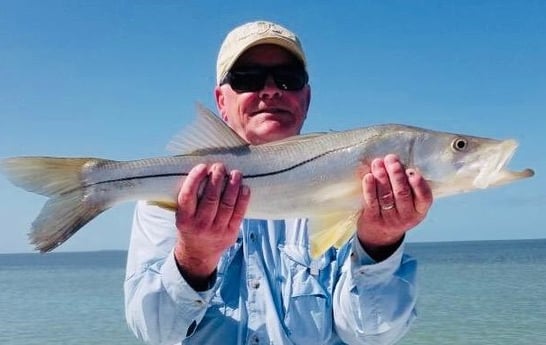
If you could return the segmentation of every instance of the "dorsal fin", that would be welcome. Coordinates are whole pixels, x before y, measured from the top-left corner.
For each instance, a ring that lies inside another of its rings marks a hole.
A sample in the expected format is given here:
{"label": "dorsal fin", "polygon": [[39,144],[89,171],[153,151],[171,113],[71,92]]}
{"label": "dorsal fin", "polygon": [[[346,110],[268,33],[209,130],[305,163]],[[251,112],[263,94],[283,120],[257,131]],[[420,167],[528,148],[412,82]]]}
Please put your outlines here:
{"label": "dorsal fin", "polygon": [[229,148],[248,146],[248,144],[221,119],[210,110],[198,103],[196,106],[197,115],[193,123],[185,128],[171,140],[167,146],[167,150],[174,154],[186,154],[195,151],[206,149]]}

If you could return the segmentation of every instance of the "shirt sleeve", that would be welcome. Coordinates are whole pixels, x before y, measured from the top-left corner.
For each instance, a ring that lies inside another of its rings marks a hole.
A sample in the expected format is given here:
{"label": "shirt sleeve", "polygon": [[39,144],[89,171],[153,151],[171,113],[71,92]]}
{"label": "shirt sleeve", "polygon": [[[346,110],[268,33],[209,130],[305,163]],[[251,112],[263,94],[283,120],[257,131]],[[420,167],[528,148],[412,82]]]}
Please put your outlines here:
{"label": "shirt sleeve", "polygon": [[393,344],[402,338],[409,328],[416,315],[415,306],[417,297],[416,288],[416,276],[417,264],[415,260],[409,256],[404,254],[404,243],[387,259],[378,263],[373,260],[364,250],[358,241],[353,241],[350,256],[343,264],[338,282],[333,294],[333,306],[336,331],[342,340],[348,344]]}
{"label": "shirt sleeve", "polygon": [[138,338],[146,342],[156,344],[174,344],[191,335],[203,317],[213,295],[213,291],[197,292],[187,283],[179,272],[174,257],[173,249],[176,239],[176,232],[174,214],[158,207],[149,205],[144,202],[139,202],[135,210],[132,228],[131,240],[128,253],[126,276],[124,287],[126,318],[129,326]]}

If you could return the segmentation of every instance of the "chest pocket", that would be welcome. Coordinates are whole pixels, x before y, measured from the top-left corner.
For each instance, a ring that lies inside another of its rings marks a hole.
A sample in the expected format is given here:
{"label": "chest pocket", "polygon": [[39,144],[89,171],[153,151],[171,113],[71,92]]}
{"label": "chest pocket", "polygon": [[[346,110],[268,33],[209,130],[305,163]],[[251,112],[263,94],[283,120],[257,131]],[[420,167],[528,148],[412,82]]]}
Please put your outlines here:
{"label": "chest pocket", "polygon": [[302,246],[285,244],[279,247],[282,258],[283,277],[282,298],[285,312],[284,321],[290,339],[296,344],[312,343],[319,344],[327,342],[332,333],[332,268],[330,251],[318,259],[312,260],[309,255],[306,248]]}

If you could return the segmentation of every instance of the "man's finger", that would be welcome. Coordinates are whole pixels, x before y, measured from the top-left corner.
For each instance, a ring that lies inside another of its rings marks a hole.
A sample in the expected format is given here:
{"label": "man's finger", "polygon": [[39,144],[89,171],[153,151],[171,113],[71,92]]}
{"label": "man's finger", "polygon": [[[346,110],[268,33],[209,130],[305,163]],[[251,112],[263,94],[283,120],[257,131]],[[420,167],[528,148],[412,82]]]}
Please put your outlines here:
{"label": "man's finger", "polygon": [[251,192],[249,187],[245,185],[240,185],[238,196],[230,221],[229,220],[228,230],[233,230],[238,229],[246,213],[250,200],[250,196]]}
{"label": "man's finger", "polygon": [[364,175],[362,181],[363,203],[363,211],[367,218],[378,218],[380,215],[380,207],[377,196],[377,189],[375,177],[370,173]]}
{"label": "man's finger", "polygon": [[242,176],[241,172],[237,171],[232,171],[226,178],[227,182],[224,190],[221,196],[219,204],[218,209],[214,223],[221,228],[227,227],[233,213],[239,192],[241,184]]}
{"label": "man's finger", "polygon": [[416,211],[424,216],[428,212],[433,200],[433,196],[430,187],[423,177],[412,169],[408,169],[407,174],[409,183],[412,188],[414,197],[414,206]]}
{"label": "man's finger", "polygon": [[200,187],[206,180],[208,167],[204,164],[199,164],[191,170],[188,175],[184,180],[181,185],[177,200],[178,205],[177,216],[186,217],[192,217],[195,213],[198,201],[198,194]]}
{"label": "man's finger", "polygon": [[396,155],[388,154],[384,160],[386,169],[388,173],[390,183],[394,197],[394,201],[398,212],[402,218],[412,217],[414,210],[415,212],[412,192],[410,184],[409,184],[405,169],[399,159]]}
{"label": "man's finger", "polygon": [[377,199],[379,204],[381,215],[390,214],[396,211],[396,206],[394,196],[387,171],[384,162],[381,158],[372,162],[372,173],[376,180],[376,187]]}
{"label": "man's finger", "polygon": [[195,216],[202,227],[212,222],[216,216],[221,193],[224,187],[226,172],[224,165],[220,163],[214,163],[209,170],[207,183],[198,202]]}

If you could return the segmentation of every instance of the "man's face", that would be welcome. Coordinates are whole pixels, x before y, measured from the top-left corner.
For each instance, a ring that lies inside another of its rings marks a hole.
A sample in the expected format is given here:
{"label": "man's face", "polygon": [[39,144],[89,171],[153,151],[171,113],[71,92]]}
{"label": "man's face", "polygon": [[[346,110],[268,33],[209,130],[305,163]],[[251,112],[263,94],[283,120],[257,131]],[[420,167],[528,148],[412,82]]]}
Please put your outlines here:
{"label": "man's face", "polygon": [[[246,141],[252,144],[260,144],[282,139],[299,134],[306,116],[310,100],[310,88],[307,84],[301,90],[291,91],[279,89],[270,74],[262,90],[251,92],[235,92],[229,84],[217,86],[215,90],[217,105],[223,120]],[[294,65],[296,60],[294,56],[286,50],[276,45],[258,45],[247,50],[237,61],[234,68],[243,68],[247,66],[265,66]]]}

